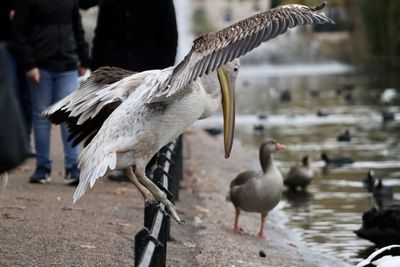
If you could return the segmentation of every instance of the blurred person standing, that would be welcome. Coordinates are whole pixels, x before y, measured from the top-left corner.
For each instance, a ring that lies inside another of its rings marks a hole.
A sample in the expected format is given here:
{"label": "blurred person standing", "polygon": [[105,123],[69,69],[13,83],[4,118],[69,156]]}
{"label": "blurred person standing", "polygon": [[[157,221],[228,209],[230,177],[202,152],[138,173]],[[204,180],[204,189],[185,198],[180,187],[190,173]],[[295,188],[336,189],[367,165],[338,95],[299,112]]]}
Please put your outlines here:
{"label": "blurred person standing", "polygon": [[[112,66],[139,72],[154,69],[162,69],[174,65],[177,50],[178,38],[175,10],[173,0],[79,0],[81,9],[87,9],[98,5],[99,9],[93,42],[91,58],[91,67],[92,71],[104,66]],[[109,179],[115,181],[129,181],[123,172],[119,172],[109,175]],[[154,163],[154,159],[149,163],[149,167]]]}
{"label": "blurred person standing", "polygon": [[[16,99],[13,91],[11,77],[6,71],[0,71],[0,126],[1,124],[0,133],[0,190],[6,183],[6,172],[16,167],[28,156],[29,150],[29,144],[25,132],[24,125],[19,105]],[[0,40],[0,70],[5,70],[8,63],[8,57],[7,44]]]}
{"label": "blurred person standing", "polygon": [[96,25],[91,57],[91,67],[92,71],[103,66],[109,66],[118,67],[139,72],[152,69],[160,69],[174,65],[177,47],[177,39],[178,37],[174,5],[172,0],[79,0],[80,6],[83,10],[98,5],[99,11]]}
{"label": "blurred person standing", "polygon": [[[14,26],[13,45],[18,61],[22,63],[27,75],[31,92],[33,115],[33,124],[36,153],[36,169],[30,178],[30,182],[39,183],[47,183],[50,179],[51,168],[50,145],[50,123],[41,119],[41,112],[48,106],[60,100],[78,88],[78,75],[83,76],[89,64],[88,46],[84,39],[84,33],[79,12],[78,0],[63,1],[59,0],[16,0]],[[67,142],[68,130],[64,123],[61,127],[62,139],[64,147],[64,159],[65,173],[64,180],[66,184],[78,184],[80,172],[77,165],[78,147],[73,148],[71,142]]]}
{"label": "blurred person standing", "polygon": [[[13,90],[21,108],[22,113],[25,126],[25,131],[29,141],[32,127],[32,116],[31,99],[26,77],[24,70],[19,65],[11,51],[10,42],[12,31],[12,25],[15,15],[15,0],[2,0],[0,3],[0,42],[2,42],[4,46],[3,52],[4,54],[3,62],[5,71],[9,77]],[[34,155],[34,151],[32,147],[30,149],[30,155]]]}

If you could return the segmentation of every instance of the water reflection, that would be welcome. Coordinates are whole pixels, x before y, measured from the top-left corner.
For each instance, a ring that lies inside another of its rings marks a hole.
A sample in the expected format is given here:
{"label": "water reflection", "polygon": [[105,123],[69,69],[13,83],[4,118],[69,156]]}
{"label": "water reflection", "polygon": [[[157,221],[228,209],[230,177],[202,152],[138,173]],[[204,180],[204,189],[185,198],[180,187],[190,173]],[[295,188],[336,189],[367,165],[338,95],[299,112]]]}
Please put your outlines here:
{"label": "water reflection", "polygon": [[[248,68],[243,67],[239,76],[237,92],[237,137],[254,155],[254,169],[258,167],[257,154],[258,146],[267,136],[273,138],[286,145],[287,150],[276,155],[277,164],[285,176],[289,168],[305,155],[310,155],[313,161],[312,166],[319,174],[305,192],[285,192],[283,209],[288,216],[287,226],[300,233],[305,242],[319,250],[339,257],[351,263],[356,263],[371,252],[372,243],[357,237],[353,232],[361,226],[361,214],[375,205],[371,195],[363,186],[362,181],[366,176],[369,169],[375,169],[377,175],[382,178],[386,185],[394,186],[394,198],[390,203],[396,203],[400,198],[397,188],[400,184],[400,112],[399,103],[384,104],[380,102],[380,96],[385,88],[400,88],[400,77],[396,74],[366,75],[337,71],[327,76],[327,66],[312,68],[306,67],[302,69],[300,65],[287,69],[280,67],[276,69],[257,67]],[[322,151],[335,155],[347,156],[354,159],[354,163],[338,168],[330,168],[323,172],[324,162],[319,159]],[[222,124],[222,116],[218,115],[200,123],[199,126],[218,127]],[[335,137],[346,128],[353,134],[350,142],[338,142]],[[386,110],[392,111],[395,120],[384,123],[381,113]],[[280,101],[280,93],[289,89],[291,97],[290,101]],[[262,126],[256,131],[254,125]],[[317,113],[322,110],[324,117]],[[280,73],[276,77],[269,76]]]}
{"label": "water reflection", "polygon": [[307,211],[313,198],[313,193],[311,193],[307,191],[295,191],[289,190],[285,192],[284,193],[284,198],[286,198],[291,208],[305,208]]}

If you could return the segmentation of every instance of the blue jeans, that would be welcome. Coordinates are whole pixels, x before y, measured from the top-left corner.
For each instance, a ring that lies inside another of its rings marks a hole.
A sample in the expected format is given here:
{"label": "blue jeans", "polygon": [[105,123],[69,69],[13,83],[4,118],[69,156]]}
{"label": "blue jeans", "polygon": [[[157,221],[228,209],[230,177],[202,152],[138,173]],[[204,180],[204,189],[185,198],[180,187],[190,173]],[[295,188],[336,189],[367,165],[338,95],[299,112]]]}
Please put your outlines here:
{"label": "blue jeans", "polygon": [[[50,144],[50,132],[51,124],[46,120],[41,118],[41,114],[44,109],[60,100],[78,88],[78,76],[77,71],[55,72],[51,72],[40,68],[40,80],[39,85],[29,80],[29,85],[31,90],[33,117],[33,125],[36,154],[36,162],[38,166],[42,166],[51,169]],[[72,147],[72,142],[67,142],[68,134],[68,130],[66,125],[62,122],[61,127],[62,138],[64,149],[64,164],[65,168],[69,168],[77,162],[79,152],[77,147]]]}

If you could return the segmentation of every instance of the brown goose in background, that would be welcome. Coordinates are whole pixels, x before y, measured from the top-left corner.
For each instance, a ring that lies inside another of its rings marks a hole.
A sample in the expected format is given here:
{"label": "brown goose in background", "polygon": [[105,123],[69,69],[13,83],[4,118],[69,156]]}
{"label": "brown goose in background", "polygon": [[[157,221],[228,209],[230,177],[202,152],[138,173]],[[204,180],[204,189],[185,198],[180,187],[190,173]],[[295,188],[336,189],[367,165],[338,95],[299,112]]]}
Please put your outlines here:
{"label": "brown goose in background", "polygon": [[285,147],[281,144],[272,139],[268,139],[261,144],[259,152],[259,156],[262,172],[248,171],[241,173],[231,182],[230,187],[229,197],[235,208],[235,214],[234,231],[240,233],[244,231],[238,226],[240,211],[255,212],[261,213],[261,223],[260,230],[257,236],[261,238],[265,238],[264,231],[265,218],[270,210],[272,210],[280,201],[283,189],[283,179],[281,173],[275,166],[272,159],[272,154]]}
{"label": "brown goose in background", "polygon": [[284,182],[284,183],[290,190],[294,191],[299,187],[304,191],[306,187],[310,184],[313,178],[314,173],[310,166],[309,157],[305,155],[302,159],[301,164],[297,164],[296,166],[291,167]]}

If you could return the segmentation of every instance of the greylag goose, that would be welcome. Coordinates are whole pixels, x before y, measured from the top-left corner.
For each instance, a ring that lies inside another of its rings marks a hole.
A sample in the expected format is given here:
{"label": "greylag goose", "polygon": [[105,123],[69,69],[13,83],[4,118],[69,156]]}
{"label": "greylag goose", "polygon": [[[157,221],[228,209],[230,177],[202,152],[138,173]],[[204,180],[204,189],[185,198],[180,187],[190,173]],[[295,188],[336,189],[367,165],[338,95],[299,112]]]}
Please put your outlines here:
{"label": "greylag goose", "polygon": [[235,208],[235,214],[234,231],[239,233],[243,232],[239,226],[239,216],[241,210],[249,212],[257,212],[261,214],[261,225],[257,236],[261,238],[265,238],[264,229],[265,219],[269,211],[273,209],[280,201],[283,189],[283,179],[280,172],[273,163],[272,154],[285,147],[281,144],[272,139],[268,139],[262,143],[259,150],[259,158],[262,170],[262,172],[250,171],[246,171],[241,173],[231,182],[230,187],[229,197]]}
{"label": "greylag goose", "polygon": [[284,183],[290,190],[294,191],[299,187],[304,191],[306,187],[310,184],[313,178],[314,173],[310,166],[309,160],[309,156],[304,156],[302,159],[301,163],[294,166],[290,169],[285,180],[284,179]]}

